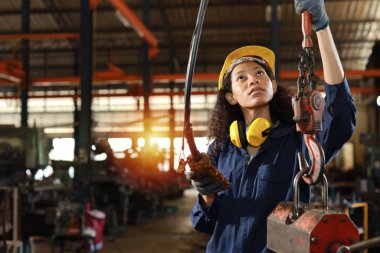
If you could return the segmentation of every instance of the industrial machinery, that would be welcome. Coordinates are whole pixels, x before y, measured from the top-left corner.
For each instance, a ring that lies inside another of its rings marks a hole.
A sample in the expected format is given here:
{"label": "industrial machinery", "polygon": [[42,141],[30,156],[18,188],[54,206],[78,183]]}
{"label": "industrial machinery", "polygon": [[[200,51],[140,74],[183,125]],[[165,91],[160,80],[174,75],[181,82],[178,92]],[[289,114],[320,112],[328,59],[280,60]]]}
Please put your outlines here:
{"label": "industrial machinery", "polygon": [[12,126],[0,126],[0,169],[3,171],[22,170],[29,169],[38,169],[48,165],[48,155],[50,146],[47,138],[42,129],[36,128],[19,128]]}
{"label": "industrial machinery", "polygon": [[299,189],[298,187],[301,176],[305,174],[307,170],[302,170],[296,176],[294,180],[294,203],[285,202],[279,203],[268,218],[267,229],[267,247],[275,252],[304,253],[309,252],[320,253],[318,252],[335,253],[343,245],[351,245],[359,240],[359,233],[357,228],[346,214],[327,209],[327,200],[328,196],[327,191],[327,182],[326,177],[322,174],[322,205],[301,204],[299,200]]}

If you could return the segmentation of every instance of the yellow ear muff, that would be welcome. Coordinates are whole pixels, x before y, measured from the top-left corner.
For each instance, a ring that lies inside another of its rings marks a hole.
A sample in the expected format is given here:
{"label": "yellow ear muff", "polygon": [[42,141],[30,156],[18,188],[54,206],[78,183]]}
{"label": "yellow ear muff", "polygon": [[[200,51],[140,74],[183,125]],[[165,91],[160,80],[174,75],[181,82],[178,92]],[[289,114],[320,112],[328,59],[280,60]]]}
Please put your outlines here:
{"label": "yellow ear muff", "polygon": [[245,124],[244,121],[239,121],[241,120],[237,121],[234,121],[230,126],[230,138],[232,143],[236,146],[240,148],[246,148],[248,145],[249,144],[246,138],[245,128]]}
{"label": "yellow ear muff", "polygon": [[268,120],[264,118],[256,118],[250,125],[247,129],[246,132],[247,140],[250,145],[254,147],[258,147],[262,145],[265,141],[267,139],[268,135],[263,136],[263,133],[271,127],[271,123]]}
{"label": "yellow ear muff", "polygon": [[234,120],[230,126],[230,139],[233,144],[238,147],[241,148],[243,147],[240,140],[242,138],[240,138],[238,122],[236,119],[235,122]]}
{"label": "yellow ear muff", "polygon": [[236,146],[240,148],[245,148],[249,145],[255,147],[259,147],[264,143],[272,129],[271,123],[267,119],[261,118],[257,118],[251,123],[247,129],[245,129],[245,125],[244,121],[234,121],[230,126],[230,139],[232,143]]}

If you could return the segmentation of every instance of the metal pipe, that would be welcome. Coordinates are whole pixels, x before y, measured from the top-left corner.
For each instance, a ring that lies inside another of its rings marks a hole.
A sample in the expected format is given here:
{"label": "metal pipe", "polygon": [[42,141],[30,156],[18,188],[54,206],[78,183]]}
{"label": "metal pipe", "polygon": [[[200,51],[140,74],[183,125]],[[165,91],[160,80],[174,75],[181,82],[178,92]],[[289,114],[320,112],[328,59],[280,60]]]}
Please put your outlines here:
{"label": "metal pipe", "polygon": [[323,207],[326,209],[328,209],[328,182],[326,177],[325,174],[322,174],[321,180],[322,180],[321,194],[322,198]]}
{"label": "metal pipe", "polygon": [[380,236],[378,237],[372,238],[368,240],[356,243],[352,245],[348,246],[344,245],[339,247],[336,253],[348,253],[370,248],[380,245]]}

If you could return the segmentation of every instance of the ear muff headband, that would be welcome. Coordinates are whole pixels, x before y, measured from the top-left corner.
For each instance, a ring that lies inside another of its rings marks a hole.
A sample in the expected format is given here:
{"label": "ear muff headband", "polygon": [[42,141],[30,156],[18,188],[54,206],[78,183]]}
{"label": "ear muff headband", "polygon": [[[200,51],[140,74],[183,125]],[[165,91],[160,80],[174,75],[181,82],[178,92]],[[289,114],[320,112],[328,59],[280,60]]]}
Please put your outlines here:
{"label": "ear muff headband", "polygon": [[243,121],[238,121],[238,125],[239,135],[241,137],[240,140],[241,143],[243,148],[246,148],[249,144],[246,137],[246,133],[245,122]]}

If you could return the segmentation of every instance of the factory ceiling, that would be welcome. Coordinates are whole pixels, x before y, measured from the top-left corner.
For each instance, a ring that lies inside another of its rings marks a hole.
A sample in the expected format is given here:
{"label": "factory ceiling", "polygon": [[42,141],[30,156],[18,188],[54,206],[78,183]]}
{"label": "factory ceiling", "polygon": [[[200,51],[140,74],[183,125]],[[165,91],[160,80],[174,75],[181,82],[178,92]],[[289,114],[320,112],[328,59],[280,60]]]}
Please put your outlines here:
{"label": "factory ceiling", "polygon": [[[149,68],[151,79],[152,94],[170,94],[169,87],[171,83],[174,94],[182,94],[192,35],[196,21],[200,1],[186,0],[89,0],[93,7],[92,19],[94,90],[126,90],[122,95],[140,96],[144,70],[144,44],[149,47],[150,59]],[[22,41],[29,41],[30,81],[30,96],[49,97],[47,91],[56,91],[55,96],[72,91],[79,85],[80,52],[81,0],[30,0],[29,33],[22,32],[22,0],[1,0],[0,5],[0,96],[17,97],[23,80]],[[246,45],[256,44],[271,47],[278,45],[277,53],[280,73],[280,82],[286,85],[294,86],[297,75],[298,54],[301,49],[302,36],[301,29],[301,17],[295,13],[293,0],[210,0],[208,6],[204,22],[197,59],[194,82],[195,89],[201,94],[211,94],[215,92],[217,76],[226,55],[234,49]],[[372,93],[378,91],[378,86],[372,77],[378,77],[380,72],[379,60],[371,54],[379,47],[380,30],[380,0],[325,0],[327,11],[330,17],[331,28],[344,66],[352,87],[357,87],[357,92]],[[276,1],[278,22],[272,22],[272,5]],[[319,54],[316,47],[317,70],[322,70]],[[312,36],[317,46],[316,36]]]}
{"label": "factory ceiling", "polygon": [[[30,4],[30,65],[32,78],[51,77],[67,77],[78,76],[79,56],[81,1],[75,0],[32,0]],[[245,0],[210,0],[205,18],[197,61],[196,73],[217,73],[220,69],[226,54],[236,48],[244,45],[257,44],[271,47],[272,43],[271,1]],[[113,2],[122,2],[143,22],[144,1],[139,0],[117,1],[102,0],[93,10],[93,41],[94,71],[107,71],[110,62],[128,75],[141,75],[143,67],[142,50],[145,40],[133,29],[124,23],[118,10]],[[158,52],[151,60],[150,69],[152,74],[186,73],[191,38],[195,25],[200,0],[150,0],[148,5],[150,24],[146,26],[156,39]],[[331,19],[331,27],[346,70],[365,70],[375,42],[379,39],[380,11],[380,1],[374,0],[333,0],[326,0],[326,7]],[[300,17],[294,10],[293,1],[278,1],[278,12],[277,35],[280,70],[297,70],[298,55],[302,39]],[[2,60],[21,59],[21,40],[10,36],[22,33],[22,0],[2,0],[0,4],[0,49]]]}

